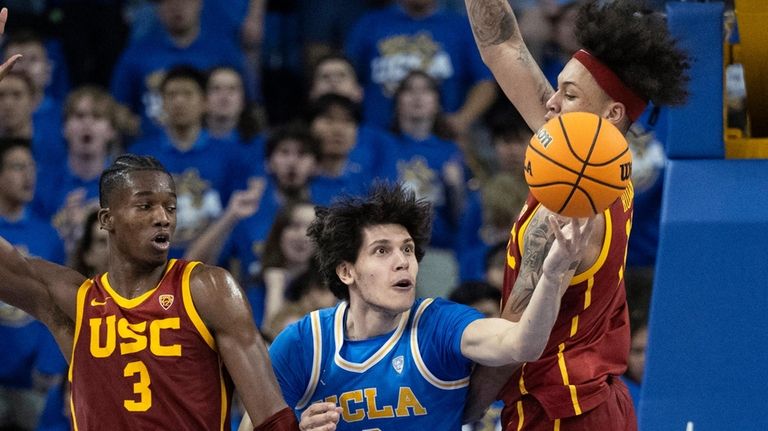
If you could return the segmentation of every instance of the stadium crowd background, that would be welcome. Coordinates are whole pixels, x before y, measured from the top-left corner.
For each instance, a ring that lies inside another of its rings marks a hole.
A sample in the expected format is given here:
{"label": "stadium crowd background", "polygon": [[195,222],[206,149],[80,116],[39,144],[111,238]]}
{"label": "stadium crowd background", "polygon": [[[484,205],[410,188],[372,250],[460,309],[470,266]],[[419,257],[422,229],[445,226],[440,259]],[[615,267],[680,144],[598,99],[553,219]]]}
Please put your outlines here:
{"label": "stadium crowd background", "polygon": [[[99,173],[118,153],[131,152],[155,155],[174,175],[179,193],[179,221],[172,256],[198,259],[230,268],[246,289],[257,323],[269,339],[302,314],[334,304],[334,297],[319,283],[311,261],[312,248],[304,232],[313,215],[311,205],[326,205],[340,193],[362,193],[375,178],[399,180],[435,205],[433,238],[419,280],[419,296],[445,296],[492,312],[498,303],[508,232],[527,194],[520,165],[531,132],[500,91],[480,59],[461,1],[451,0],[36,0],[0,1],[12,13],[2,44],[4,58],[20,52],[25,56],[0,86],[0,234],[30,255],[72,265],[86,275],[97,274],[104,266],[105,234],[96,224]],[[66,364],[45,327],[20,311],[0,303],[0,429],[66,429]],[[650,107],[629,134],[634,160],[635,212],[626,276],[633,340],[626,380],[638,402],[655,261],[665,161],[666,112]],[[580,0],[512,0],[528,45],[552,83],[574,50],[573,21]],[[30,144],[33,164],[7,150]],[[663,0],[649,3],[663,11]]]}

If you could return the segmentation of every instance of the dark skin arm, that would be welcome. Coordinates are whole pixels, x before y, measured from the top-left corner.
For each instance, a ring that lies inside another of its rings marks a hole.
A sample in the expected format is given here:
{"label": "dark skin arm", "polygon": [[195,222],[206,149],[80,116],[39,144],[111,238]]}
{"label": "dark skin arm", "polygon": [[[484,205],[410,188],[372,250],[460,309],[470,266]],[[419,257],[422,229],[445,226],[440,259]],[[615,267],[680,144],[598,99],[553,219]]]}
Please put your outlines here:
{"label": "dark skin arm", "polygon": [[260,424],[280,410],[287,407],[274,374],[265,344],[253,321],[251,310],[245,295],[230,273],[225,270],[214,266],[200,265],[193,272],[191,278],[191,291],[195,305],[213,335],[221,357],[237,388],[238,393],[249,415],[255,424]]}
{"label": "dark skin arm", "polygon": [[0,300],[25,311],[41,321],[50,329],[66,359],[71,353],[74,330],[77,289],[86,278],[72,269],[43,260],[26,258],[4,239],[0,237],[0,296]]}

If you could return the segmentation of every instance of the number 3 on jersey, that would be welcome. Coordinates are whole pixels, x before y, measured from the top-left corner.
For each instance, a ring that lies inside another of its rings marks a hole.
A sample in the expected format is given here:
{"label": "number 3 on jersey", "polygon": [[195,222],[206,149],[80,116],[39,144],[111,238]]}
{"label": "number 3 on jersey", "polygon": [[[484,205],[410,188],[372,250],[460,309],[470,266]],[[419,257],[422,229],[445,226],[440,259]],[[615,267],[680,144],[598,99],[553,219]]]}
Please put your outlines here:
{"label": "number 3 on jersey", "polygon": [[151,383],[148,371],[145,365],[142,361],[135,361],[127,364],[123,370],[123,374],[126,378],[138,375],[138,379],[133,385],[133,393],[137,395],[138,400],[134,399],[128,399],[124,400],[124,406],[126,410],[133,412],[145,412],[152,406],[152,394],[149,387]]}

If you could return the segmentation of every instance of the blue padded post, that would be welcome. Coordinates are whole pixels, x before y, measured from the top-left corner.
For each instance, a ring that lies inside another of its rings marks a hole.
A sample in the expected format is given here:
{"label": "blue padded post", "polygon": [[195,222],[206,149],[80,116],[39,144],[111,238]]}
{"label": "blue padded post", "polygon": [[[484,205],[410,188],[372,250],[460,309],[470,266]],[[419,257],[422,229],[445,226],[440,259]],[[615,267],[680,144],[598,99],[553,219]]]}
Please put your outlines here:
{"label": "blue padded post", "polygon": [[723,4],[718,2],[709,3],[671,2],[667,4],[668,23],[671,34],[679,40],[680,46],[688,52],[692,60],[689,85],[690,97],[688,103],[684,106],[670,109],[668,119],[669,129],[666,147],[668,157],[672,159],[699,158],[724,158],[725,153],[723,139],[723,26],[722,22]]}
{"label": "blue padded post", "polygon": [[685,431],[688,422],[692,422],[694,431],[753,430],[768,430],[768,263],[768,160],[671,160],[666,173],[660,232],[660,240],[649,326],[649,340],[639,416],[641,431]]}

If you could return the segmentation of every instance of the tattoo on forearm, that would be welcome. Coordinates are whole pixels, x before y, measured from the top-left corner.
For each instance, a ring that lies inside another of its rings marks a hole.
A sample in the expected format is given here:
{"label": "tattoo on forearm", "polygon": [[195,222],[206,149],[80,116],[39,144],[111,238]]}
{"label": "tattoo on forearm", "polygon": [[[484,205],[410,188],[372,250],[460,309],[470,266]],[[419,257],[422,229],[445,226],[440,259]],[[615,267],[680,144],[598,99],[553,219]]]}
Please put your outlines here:
{"label": "tattoo on forearm", "polygon": [[468,11],[473,31],[477,40],[478,44],[481,48],[493,45],[498,45],[508,40],[516,33],[517,29],[516,23],[510,7],[505,0],[468,0]]}
{"label": "tattoo on forearm", "polygon": [[554,235],[544,217],[537,217],[529,226],[525,236],[525,241],[520,272],[510,295],[509,302],[508,312],[514,315],[519,315],[526,309],[541,275],[544,260],[554,241]]}
{"label": "tattoo on forearm", "polygon": [[538,85],[537,93],[540,94],[540,101],[542,105],[546,105],[547,102],[551,97],[553,93],[553,89],[543,76]]}

